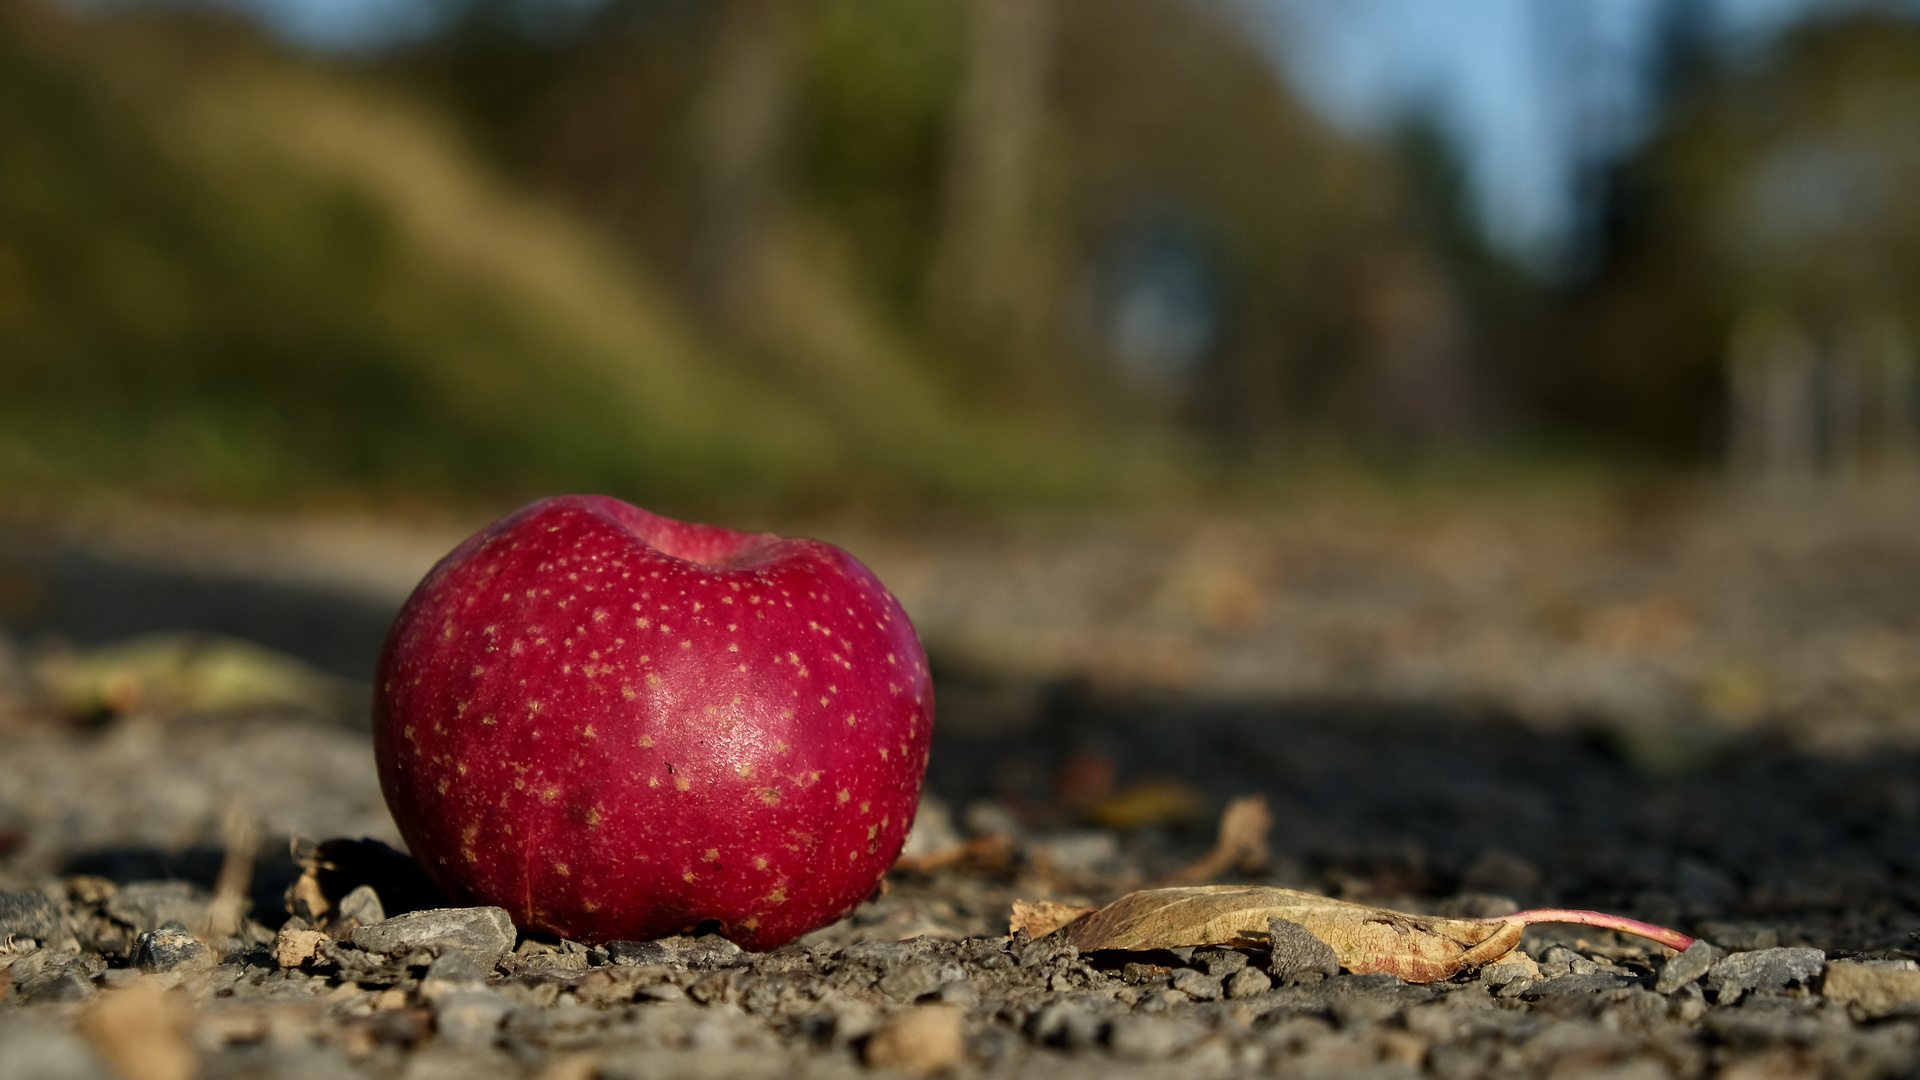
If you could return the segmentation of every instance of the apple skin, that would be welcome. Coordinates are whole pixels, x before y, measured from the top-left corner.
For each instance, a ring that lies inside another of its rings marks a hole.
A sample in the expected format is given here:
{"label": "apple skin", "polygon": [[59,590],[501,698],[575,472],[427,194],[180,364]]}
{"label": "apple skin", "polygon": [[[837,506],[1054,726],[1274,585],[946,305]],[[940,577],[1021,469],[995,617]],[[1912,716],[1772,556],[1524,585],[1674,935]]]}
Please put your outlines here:
{"label": "apple skin", "polygon": [[934,702],[926,656],[901,605],[862,564],[832,544],[676,522],[604,496],[560,496],[525,506],[471,537],[438,563],[408,599],[387,638],[376,678],[374,741],[381,787],[403,838],[433,882],[458,903],[502,906],[521,924],[587,943],[677,935],[709,920],[747,950],[765,951],[844,916],[870,894],[899,852],[916,810],[930,746]]}

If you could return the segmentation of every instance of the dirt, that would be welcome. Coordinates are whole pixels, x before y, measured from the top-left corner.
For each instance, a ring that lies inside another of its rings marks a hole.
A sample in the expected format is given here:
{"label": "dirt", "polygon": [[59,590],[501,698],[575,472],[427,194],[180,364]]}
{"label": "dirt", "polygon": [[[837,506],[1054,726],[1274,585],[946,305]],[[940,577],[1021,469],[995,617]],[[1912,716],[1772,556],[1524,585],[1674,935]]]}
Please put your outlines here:
{"label": "dirt", "polygon": [[[347,678],[380,624],[381,595],[47,541],[18,542],[10,565],[40,596],[1,663],[0,920],[20,919],[0,964],[0,1074],[30,1076],[134,1075],[142,1060],[173,1062],[171,1075],[769,1076],[847,1074],[1240,1076],[1905,1076],[1920,1067],[1920,949],[1920,750],[1915,749],[1920,534],[1895,507],[1814,516],[1691,508],[1655,516],[1589,507],[1538,522],[1522,514],[1407,514],[1382,520],[1023,525],[976,531],[841,531],[900,587],[936,652],[940,715],[927,795],[909,858],[855,915],[772,954],[737,954],[720,942],[578,945],[522,932],[499,963],[360,950],[339,911],[289,923],[295,855],[332,836],[399,842],[378,795],[362,715],[289,705],[65,715],[39,701],[30,676],[48,631],[85,643],[175,624],[253,636]],[[1092,905],[1177,876],[1208,851],[1228,800],[1258,793],[1273,816],[1265,852],[1222,875],[1424,912],[1486,916],[1523,905],[1597,908],[1683,929],[1718,948],[1685,955],[1585,927],[1534,926],[1512,959],[1437,985],[1307,969],[1250,949],[1077,955],[1062,937],[1007,936],[1014,899]],[[384,917],[413,906],[401,888],[367,873]],[[248,913],[218,926],[218,896]]]}

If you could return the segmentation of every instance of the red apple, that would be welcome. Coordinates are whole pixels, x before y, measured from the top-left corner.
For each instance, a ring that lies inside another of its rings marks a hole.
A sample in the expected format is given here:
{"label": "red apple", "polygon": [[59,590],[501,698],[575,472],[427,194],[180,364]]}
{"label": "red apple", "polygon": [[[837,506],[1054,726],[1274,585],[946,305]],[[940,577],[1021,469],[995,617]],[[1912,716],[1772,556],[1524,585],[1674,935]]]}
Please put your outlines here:
{"label": "red apple", "polygon": [[869,894],[896,857],[914,815],[929,751],[934,704],[925,654],[901,605],[862,564],[830,544],[672,521],[605,496],[563,496],[523,507],[463,543],[430,571],[403,607],[382,651],[373,712],[381,789],[409,848],[438,886],[459,903],[501,905],[521,924],[586,942],[671,936],[710,921],[743,947],[764,951],[841,918]]}

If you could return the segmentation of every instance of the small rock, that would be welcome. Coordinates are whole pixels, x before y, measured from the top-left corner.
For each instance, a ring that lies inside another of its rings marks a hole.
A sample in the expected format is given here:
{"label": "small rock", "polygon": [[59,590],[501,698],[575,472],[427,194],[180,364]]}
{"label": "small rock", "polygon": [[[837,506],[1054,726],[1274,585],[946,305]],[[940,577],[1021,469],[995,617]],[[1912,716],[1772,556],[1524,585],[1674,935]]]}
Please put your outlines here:
{"label": "small rock", "polygon": [[1590,971],[1582,973],[1571,973],[1535,983],[1520,995],[1527,1000],[1538,1000],[1545,997],[1569,997],[1601,993],[1630,988],[1638,985],[1638,980],[1634,976],[1601,971]]}
{"label": "small rock", "polygon": [[148,881],[131,883],[120,888],[103,906],[106,914],[140,932],[151,931],[168,922],[175,922],[183,926],[198,926],[206,923],[208,900],[204,892],[190,882],[174,881]]}
{"label": "small rock", "polygon": [[0,891],[0,941],[7,937],[28,938],[43,943],[62,937],[62,918],[59,906],[41,893]]}
{"label": "small rock", "polygon": [[356,926],[366,926],[385,921],[386,915],[379,894],[370,886],[362,884],[349,891],[340,901],[337,907],[337,918],[342,921],[351,920]]}
{"label": "small rock", "polygon": [[938,989],[944,981],[933,965],[920,960],[913,960],[900,965],[881,977],[875,985],[880,990],[896,1001],[909,1003]]}
{"label": "small rock", "polygon": [[133,957],[135,963],[145,970],[152,972],[165,972],[184,967],[209,967],[215,962],[212,951],[178,922],[170,921],[153,930],[141,934],[135,939]]}
{"label": "small rock", "polygon": [[1194,961],[1210,975],[1223,977],[1230,976],[1246,967],[1249,961],[1245,953],[1231,949],[1208,949],[1196,951]]}
{"label": "small rock", "polygon": [[967,981],[953,981],[942,986],[936,993],[937,1000],[942,1003],[968,1009],[978,1004],[980,996]]}
{"label": "small rock", "polygon": [[1220,999],[1222,992],[1222,980],[1216,976],[1211,976],[1192,968],[1181,968],[1173,973],[1171,983],[1173,989],[1180,991],[1197,1001],[1210,1001]]}
{"label": "small rock", "polygon": [[402,956],[422,949],[438,955],[451,948],[462,949],[484,969],[492,970],[512,951],[515,938],[513,925],[507,911],[497,907],[431,909],[406,913],[376,924],[358,927],[352,931],[351,942],[360,949],[389,956]]}
{"label": "small rock", "polygon": [[1228,998],[1237,999],[1252,997],[1268,992],[1272,987],[1272,980],[1267,974],[1254,967],[1245,967],[1231,975],[1225,983],[1225,993]]}
{"label": "small rock", "polygon": [[83,1002],[94,997],[98,991],[92,980],[74,965],[64,965],[42,972],[39,977],[21,984],[18,989],[22,997],[36,1003]]}
{"label": "small rock", "polygon": [[964,1053],[964,1022],[961,1010],[946,1005],[924,1005],[904,1010],[888,1019],[867,1041],[864,1054],[867,1064],[876,1068],[893,1069],[910,1076],[926,1076],[952,1067],[961,1061]]}
{"label": "small rock", "polygon": [[1683,985],[1695,982],[1708,972],[1723,953],[1704,939],[1696,939],[1686,950],[1666,961],[1655,982],[1654,989],[1657,993],[1671,995]]}
{"label": "small rock", "polygon": [[1703,990],[1697,982],[1687,982],[1671,994],[1668,1013],[1671,1018],[1683,1024],[1691,1024],[1697,1022],[1710,1008],[1705,999]]}
{"label": "small rock", "polygon": [[641,966],[666,966],[684,969],[710,969],[730,966],[743,960],[746,953],[731,941],[718,935],[709,934],[698,937],[678,936],[649,941],[612,941],[604,945],[611,963]]}
{"label": "small rock", "polygon": [[1289,985],[1315,977],[1331,977],[1339,973],[1339,960],[1332,948],[1301,925],[1284,919],[1270,919],[1271,954],[1268,969],[1275,982],[1281,985]]}
{"label": "small rock", "polygon": [[1026,1026],[1027,1034],[1037,1043],[1073,1049],[1081,1049],[1094,1044],[1098,1039],[1102,1024],[1100,1019],[1079,1002],[1072,1000],[1055,1000],[1045,1005],[1029,1019]]}
{"label": "small rock", "polygon": [[1524,953],[1516,951],[1495,962],[1487,965],[1480,970],[1479,979],[1485,985],[1496,988],[1505,986],[1520,978],[1538,982],[1542,975],[1538,964]]}
{"label": "small rock", "polygon": [[328,935],[319,931],[297,928],[282,928],[276,937],[274,953],[276,962],[283,968],[297,968],[317,958],[320,945],[329,940]]}
{"label": "small rock", "polygon": [[1145,1061],[1165,1060],[1198,1041],[1205,1033],[1205,1028],[1196,1022],[1135,1014],[1115,1018],[1109,1029],[1108,1042],[1114,1053],[1124,1057]]}
{"label": "small rock", "polygon": [[1910,960],[1880,961],[1856,961],[1836,960],[1827,965],[1822,991],[1825,997],[1854,1006],[1869,1017],[1881,1017],[1897,1011],[1905,1011],[1920,1000],[1920,966]]}
{"label": "small rock", "polygon": [[1783,989],[1791,982],[1805,983],[1825,969],[1825,956],[1820,950],[1811,948],[1772,948],[1727,955],[1715,963],[1707,975],[1707,987],[1719,992],[1722,1005],[1746,991]]}
{"label": "small rock", "polygon": [[483,1046],[492,1042],[503,1021],[512,1010],[512,1004],[501,994],[486,988],[452,992],[441,997],[434,1004],[434,1024],[441,1038],[456,1045],[471,1047]]}
{"label": "small rock", "polygon": [[1521,997],[1534,987],[1539,980],[1525,976],[1515,978],[1501,986],[1494,996],[1498,998],[1509,999]]}

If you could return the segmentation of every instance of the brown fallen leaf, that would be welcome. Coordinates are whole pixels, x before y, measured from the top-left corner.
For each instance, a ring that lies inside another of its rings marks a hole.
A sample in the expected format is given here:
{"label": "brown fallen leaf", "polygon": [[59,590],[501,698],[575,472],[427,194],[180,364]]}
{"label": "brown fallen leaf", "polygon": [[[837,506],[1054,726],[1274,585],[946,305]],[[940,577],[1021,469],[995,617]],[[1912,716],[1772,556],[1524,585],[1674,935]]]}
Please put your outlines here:
{"label": "brown fallen leaf", "polygon": [[1050,901],[1031,902],[1017,899],[1013,902],[1009,928],[1009,935],[1025,930],[1033,939],[1043,937],[1081,917],[1096,911],[1094,907],[1062,904]]}
{"label": "brown fallen leaf", "polygon": [[1212,850],[1195,862],[1167,876],[1162,882],[1167,885],[1216,879],[1230,870],[1251,874],[1263,869],[1269,857],[1267,835],[1274,822],[1263,795],[1253,795],[1233,799],[1222,813],[1215,845]]}
{"label": "brown fallen leaf", "polygon": [[1479,967],[1514,950],[1526,925],[1538,922],[1563,922],[1597,926],[1646,937],[1676,949],[1685,949],[1693,940],[1675,931],[1605,913],[1559,909],[1537,909],[1494,918],[1460,919],[1410,914],[1274,887],[1217,885],[1146,890],[1131,893],[1071,924],[1068,937],[1080,952],[1107,950],[1144,951],[1212,945],[1265,948],[1270,942],[1270,919],[1296,924],[1331,947],[1342,968],[1356,974],[1386,971],[1410,982],[1433,982]]}

